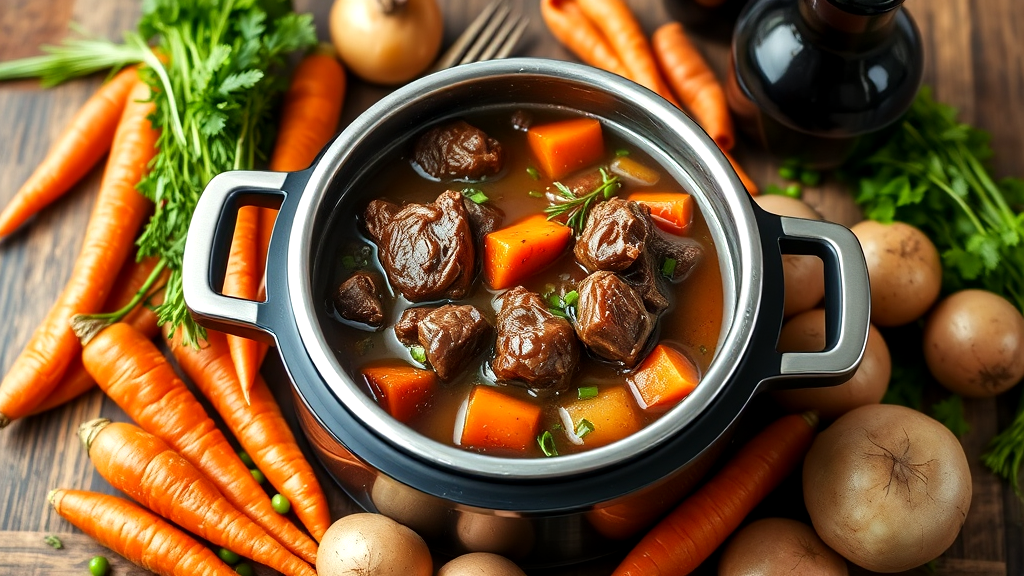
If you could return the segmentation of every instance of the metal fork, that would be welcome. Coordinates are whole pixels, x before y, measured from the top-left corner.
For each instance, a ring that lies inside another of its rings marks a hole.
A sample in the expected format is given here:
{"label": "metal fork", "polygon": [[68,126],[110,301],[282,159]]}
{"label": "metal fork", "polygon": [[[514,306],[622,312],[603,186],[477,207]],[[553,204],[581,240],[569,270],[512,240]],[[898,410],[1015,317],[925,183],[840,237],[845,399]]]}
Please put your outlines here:
{"label": "metal fork", "polygon": [[529,20],[523,16],[518,8],[514,12],[509,6],[507,0],[493,0],[477,17],[441,57],[431,70],[432,72],[471,62],[504,58],[510,54],[528,26]]}

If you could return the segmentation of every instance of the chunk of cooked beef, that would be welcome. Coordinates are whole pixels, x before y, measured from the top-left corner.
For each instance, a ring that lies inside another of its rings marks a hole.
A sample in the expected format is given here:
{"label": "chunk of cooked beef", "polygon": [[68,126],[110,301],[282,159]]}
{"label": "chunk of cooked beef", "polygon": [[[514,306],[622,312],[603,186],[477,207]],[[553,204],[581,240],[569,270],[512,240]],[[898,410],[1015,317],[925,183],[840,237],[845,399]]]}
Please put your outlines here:
{"label": "chunk of cooked beef", "polygon": [[373,327],[380,327],[384,320],[384,311],[381,299],[381,285],[379,275],[360,270],[343,282],[335,292],[333,300],[337,311],[341,317],[351,321],[360,322]]}
{"label": "chunk of cooked beef", "polygon": [[579,360],[579,347],[574,331],[568,321],[552,314],[539,296],[520,286],[512,289],[498,298],[497,333],[495,356],[491,364],[492,370],[497,378],[504,381],[521,381],[531,388],[539,390],[560,390],[568,386]]}
{"label": "chunk of cooked beef", "polygon": [[622,363],[628,367],[634,367],[654,327],[655,319],[646,309],[641,295],[613,272],[598,271],[585,278],[577,287],[578,294],[576,332],[580,340],[592,351],[603,358]]}
{"label": "chunk of cooked beef", "polygon": [[652,226],[648,208],[642,204],[617,198],[612,198],[595,206],[590,213],[583,231],[576,243],[574,250],[577,260],[590,271],[621,271],[627,269],[639,259],[645,248]]}
{"label": "chunk of cooked beef", "polygon": [[385,201],[374,201],[368,206],[365,218],[369,234],[377,244],[380,261],[392,286],[412,302],[416,302],[448,298],[456,299],[465,296],[472,284],[476,254],[468,216],[461,193],[454,191],[445,191],[431,204],[409,203],[396,210]]}
{"label": "chunk of cooked beef", "polygon": [[462,120],[457,120],[436,127],[423,134],[416,142],[414,152],[415,161],[426,173],[438,179],[451,178],[461,178],[477,180],[483,177],[497,174],[503,166],[503,151],[500,143],[482,131]]}
{"label": "chunk of cooked beef", "polygon": [[418,341],[424,349],[428,361],[438,375],[443,380],[449,380],[457,376],[464,366],[485,347],[492,332],[492,326],[478,309],[470,305],[453,305],[449,304],[433,310],[418,321]]}
{"label": "chunk of cooked beef", "polygon": [[646,249],[642,256],[633,266],[622,272],[622,276],[637,292],[641,297],[648,311],[658,314],[665,310],[670,305],[665,292],[666,288],[662,279],[657,257]]}
{"label": "chunk of cooked beef", "polygon": [[499,208],[488,203],[480,204],[468,199],[464,199],[464,204],[469,217],[470,225],[476,244],[478,250],[482,250],[483,237],[500,228],[505,216],[503,211]]}
{"label": "chunk of cooked beef", "polygon": [[664,232],[654,227],[648,243],[650,252],[656,257],[659,271],[663,270],[663,265],[668,258],[674,259],[675,263],[670,281],[677,282],[682,280],[693,270],[703,257],[703,248],[697,241],[690,238],[675,236]]}
{"label": "chunk of cooked beef", "polygon": [[416,344],[418,341],[419,322],[426,316],[436,309],[435,307],[426,306],[422,307],[409,308],[404,310],[394,327],[395,333],[398,340],[404,344],[409,345]]}

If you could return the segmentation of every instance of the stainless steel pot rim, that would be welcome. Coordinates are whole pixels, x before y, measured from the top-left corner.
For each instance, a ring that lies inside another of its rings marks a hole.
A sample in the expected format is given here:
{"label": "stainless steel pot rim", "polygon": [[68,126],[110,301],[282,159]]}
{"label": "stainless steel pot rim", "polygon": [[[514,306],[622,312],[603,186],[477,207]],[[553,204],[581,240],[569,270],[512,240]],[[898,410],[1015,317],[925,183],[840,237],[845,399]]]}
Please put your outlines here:
{"label": "stainless steel pot rim", "polygon": [[[467,474],[498,478],[543,479],[586,473],[617,464],[658,445],[695,420],[730,381],[746,353],[758,311],[762,286],[762,251],[755,218],[742,184],[715,143],[677,108],[650,91],[623,78],[586,66],[567,62],[528,58],[479,62],[438,72],[402,87],[369,108],[336,138],[314,169],[299,200],[288,242],[287,262],[288,286],[298,331],[306,351],[325,384],[361,424],[404,451],[437,466]],[[699,161],[697,166],[681,167],[685,171],[699,170],[718,190],[702,190],[697,199],[718,244],[725,294],[725,313],[717,356],[697,389],[660,419],[622,441],[586,452],[554,458],[505,458],[475,453],[435,442],[391,418],[352,382],[337,361],[317,324],[309,266],[314,245],[311,224],[337,171],[365,135],[400,110],[426,100],[436,93],[464,88],[478,81],[497,76],[521,78],[525,76],[556,81],[606,93],[656,116]],[[725,219],[732,220],[728,229],[732,242],[727,245]]]}

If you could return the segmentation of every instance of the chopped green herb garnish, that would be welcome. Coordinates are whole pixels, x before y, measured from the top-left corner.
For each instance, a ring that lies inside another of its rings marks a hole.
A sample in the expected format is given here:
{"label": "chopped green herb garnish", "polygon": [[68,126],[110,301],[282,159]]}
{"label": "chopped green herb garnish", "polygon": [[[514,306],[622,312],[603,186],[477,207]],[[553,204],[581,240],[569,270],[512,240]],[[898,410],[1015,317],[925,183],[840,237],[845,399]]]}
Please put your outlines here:
{"label": "chopped green herb garnish", "polygon": [[427,360],[425,353],[425,349],[421,346],[415,345],[409,347],[410,354],[413,359],[417,362],[421,364],[425,364]]}
{"label": "chopped green herb garnish", "polygon": [[592,206],[599,198],[605,200],[609,199],[616,194],[621,185],[617,176],[610,176],[603,167],[599,169],[603,181],[592,191],[582,196],[578,196],[566,186],[560,182],[553,182],[560,198],[555,203],[544,209],[550,220],[562,216],[566,217],[565,225],[573,229],[577,234],[582,233],[587,217]]}
{"label": "chopped green herb garnish", "polygon": [[553,293],[547,296],[547,300],[548,304],[552,307],[561,309],[563,307],[561,298],[556,294]]}
{"label": "chopped green herb garnish", "polygon": [[588,386],[584,387],[578,387],[578,399],[588,399],[593,398],[598,396],[599,390],[597,386]]}
{"label": "chopped green herb garnish", "polygon": [[661,269],[661,273],[666,277],[670,279],[673,278],[677,262],[674,258],[666,258],[663,263]]}
{"label": "chopped green herb garnish", "polygon": [[489,200],[488,196],[481,190],[476,188],[466,188],[462,190],[462,195],[477,204],[483,204]]}
{"label": "chopped green herb garnish", "polygon": [[800,175],[800,180],[804,185],[811,186],[816,186],[820,183],[821,177],[821,173],[813,170],[804,170]]}
{"label": "chopped green herb garnish", "polygon": [[357,262],[355,258],[349,255],[347,255],[342,257],[342,264],[345,269],[350,270],[354,269],[359,267],[359,263]]}
{"label": "chopped green herb garnish", "polygon": [[562,298],[562,301],[566,307],[575,305],[579,298],[579,294],[576,290],[572,290],[564,295]]}
{"label": "chopped green herb garnish", "polygon": [[627,149],[617,149],[615,153],[616,157],[621,157],[628,156],[631,152]]}
{"label": "chopped green herb garnish", "polygon": [[556,289],[554,284],[549,283],[544,285],[544,289],[541,295],[546,298],[555,293]]}
{"label": "chopped green herb garnish", "polygon": [[569,318],[565,311],[559,308],[549,308],[549,312],[554,315],[568,320]]}
{"label": "chopped green herb garnish", "polygon": [[778,169],[778,175],[783,179],[792,181],[797,179],[799,174],[797,168],[793,166],[784,165]]}
{"label": "chopped green herb garnish", "polygon": [[528,196],[535,198],[543,198],[544,194],[538,191],[532,190],[528,192]]}
{"label": "chopped green herb garnish", "polygon": [[63,549],[63,544],[61,539],[54,535],[47,535],[43,538],[45,543],[55,549]]}
{"label": "chopped green herb garnish", "polygon": [[540,447],[545,456],[549,457],[558,456],[558,452],[554,442],[554,438],[550,431],[545,430],[542,434],[538,436],[537,440]]}
{"label": "chopped green herb garnish", "polygon": [[699,346],[699,350],[702,355],[706,355],[708,351],[707,347],[703,344]]}
{"label": "chopped green herb garnish", "polygon": [[538,180],[540,179],[540,175],[539,171],[535,168],[531,166],[526,168],[526,170],[530,177],[534,179],[534,180]]}
{"label": "chopped green herb garnish", "polygon": [[577,437],[582,438],[591,432],[593,432],[595,429],[594,425],[587,419],[582,419],[577,426],[575,433]]}

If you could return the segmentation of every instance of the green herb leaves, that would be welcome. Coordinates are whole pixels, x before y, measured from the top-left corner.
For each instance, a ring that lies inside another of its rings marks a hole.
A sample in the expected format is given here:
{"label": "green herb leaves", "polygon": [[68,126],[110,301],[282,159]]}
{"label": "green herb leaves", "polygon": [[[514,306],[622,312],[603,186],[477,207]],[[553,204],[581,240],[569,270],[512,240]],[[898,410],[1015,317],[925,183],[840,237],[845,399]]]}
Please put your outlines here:
{"label": "green herb leaves", "polygon": [[549,220],[561,217],[566,217],[565,224],[574,230],[576,234],[582,233],[590,209],[596,201],[609,199],[616,194],[620,186],[618,176],[610,176],[605,169],[601,167],[600,171],[602,182],[594,190],[579,197],[566,186],[560,182],[553,183],[558,193],[557,198],[552,205],[548,206],[545,210]]}

